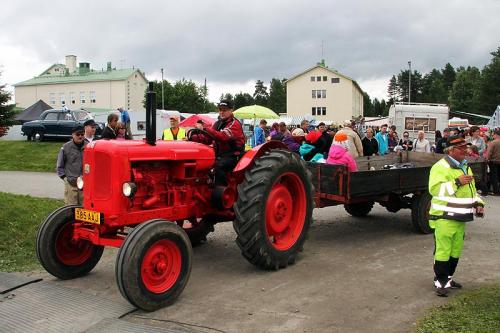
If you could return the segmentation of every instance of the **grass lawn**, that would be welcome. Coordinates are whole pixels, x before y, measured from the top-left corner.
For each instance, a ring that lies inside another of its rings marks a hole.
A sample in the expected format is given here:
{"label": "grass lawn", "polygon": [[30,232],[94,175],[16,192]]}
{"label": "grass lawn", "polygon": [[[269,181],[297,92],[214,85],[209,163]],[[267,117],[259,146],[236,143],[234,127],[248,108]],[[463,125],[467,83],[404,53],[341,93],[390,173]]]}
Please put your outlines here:
{"label": "grass lawn", "polygon": [[487,285],[477,289],[459,291],[458,295],[450,300],[447,304],[430,309],[426,316],[417,322],[416,333],[458,332],[478,332],[476,333],[500,332],[500,283],[491,285]]}
{"label": "grass lawn", "polygon": [[58,153],[64,142],[40,142],[18,141],[0,141],[0,171],[26,171],[49,172],[55,172],[57,157]]}
{"label": "grass lawn", "polygon": [[38,227],[48,214],[64,204],[62,200],[35,198],[29,196],[17,195],[0,192],[0,271],[27,271],[39,267],[35,251],[35,240]]}

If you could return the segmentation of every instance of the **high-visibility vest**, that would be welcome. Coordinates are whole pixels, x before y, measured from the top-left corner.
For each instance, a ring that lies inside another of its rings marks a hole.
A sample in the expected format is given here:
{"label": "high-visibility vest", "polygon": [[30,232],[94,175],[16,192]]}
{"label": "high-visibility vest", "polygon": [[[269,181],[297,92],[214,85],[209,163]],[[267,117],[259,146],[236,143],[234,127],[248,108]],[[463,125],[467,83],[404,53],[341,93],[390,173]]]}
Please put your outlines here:
{"label": "high-visibility vest", "polygon": [[460,167],[454,166],[447,156],[434,164],[430,171],[429,182],[429,191],[432,196],[431,205],[429,215],[431,220],[444,219],[466,222],[473,220],[474,208],[478,206],[484,206],[484,203],[477,193],[474,181],[469,184],[457,186],[457,178],[464,174],[473,175],[471,168],[467,166],[465,173]]}
{"label": "high-visibility vest", "polygon": [[186,133],[184,129],[180,127],[179,126],[178,132],[176,137],[174,138],[173,134],[170,128],[164,130],[163,135],[163,140],[181,140],[185,138],[186,137]]}

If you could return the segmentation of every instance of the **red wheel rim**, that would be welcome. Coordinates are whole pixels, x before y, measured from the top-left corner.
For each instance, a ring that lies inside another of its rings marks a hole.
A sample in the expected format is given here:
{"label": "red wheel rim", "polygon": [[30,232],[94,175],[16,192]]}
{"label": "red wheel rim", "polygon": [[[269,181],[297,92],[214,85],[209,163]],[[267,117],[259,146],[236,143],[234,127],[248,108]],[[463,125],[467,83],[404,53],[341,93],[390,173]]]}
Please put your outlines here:
{"label": "red wheel rim", "polygon": [[57,258],[64,264],[70,266],[75,266],[80,265],[84,263],[91,257],[93,248],[93,244],[88,241],[79,239],[73,239],[73,227],[71,223],[66,223],[61,229],[58,234],[56,238],[55,245],[55,250]]}
{"label": "red wheel rim", "polygon": [[303,183],[300,177],[294,173],[285,173],[273,184],[267,200],[265,213],[266,219],[266,230],[268,238],[275,249],[283,251],[290,249],[297,241],[300,236],[304,226],[306,214],[307,204],[306,195]]}
{"label": "red wheel rim", "polygon": [[182,266],[182,258],[180,248],[171,240],[164,239],[156,242],[149,248],[144,256],[141,267],[141,275],[144,286],[150,291],[158,294],[163,293],[171,288],[179,278]]}

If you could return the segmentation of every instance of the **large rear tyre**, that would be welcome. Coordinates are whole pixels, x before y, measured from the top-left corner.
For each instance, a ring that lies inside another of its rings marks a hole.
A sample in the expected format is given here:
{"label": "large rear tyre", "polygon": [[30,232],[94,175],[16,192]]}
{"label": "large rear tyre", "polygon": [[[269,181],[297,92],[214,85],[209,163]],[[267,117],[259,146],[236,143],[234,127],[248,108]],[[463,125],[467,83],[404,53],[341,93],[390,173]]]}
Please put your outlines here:
{"label": "large rear tyre", "polygon": [[214,231],[214,223],[208,219],[204,218],[200,219],[192,218],[187,220],[181,221],[177,221],[177,223],[186,233],[191,243],[192,247],[198,246],[206,242],[208,234]]}
{"label": "large rear tyre", "polygon": [[367,216],[372,209],[374,205],[374,201],[367,201],[369,202],[364,202],[349,204],[345,204],[344,207],[347,212],[348,213],[353,216],[358,217],[363,217]]}
{"label": "large rear tyre", "polygon": [[411,213],[412,219],[412,224],[416,232],[420,233],[425,234],[433,233],[433,229],[429,226],[429,210],[431,205],[431,201],[432,197],[428,192],[421,194],[415,194],[413,198],[412,205]]}
{"label": "large rear tyre", "polygon": [[245,173],[245,179],[238,187],[238,199],[234,206],[236,216],[233,226],[237,234],[236,241],[241,250],[243,255],[250,263],[265,269],[278,269],[294,263],[298,252],[302,250],[312,218],[313,202],[313,188],[309,172],[304,162],[299,155],[286,150],[278,149],[267,153],[255,161],[254,166]]}
{"label": "large rear tyre", "polygon": [[134,228],[128,235],[118,253],[115,270],[116,278],[120,292],[131,304],[145,311],[153,311],[173,303],[185,287],[190,275],[192,263],[192,249],[189,239],[183,229],[176,224],[162,219],[155,219],[143,223]]}
{"label": "large rear tyre", "polygon": [[43,267],[51,274],[60,279],[70,279],[82,276],[91,271],[98,263],[103,253],[103,247],[95,245],[86,240],[73,240],[74,208],[79,206],[71,205],[62,207],[56,210],[47,217],[38,230],[36,241],[36,252],[38,259]]}

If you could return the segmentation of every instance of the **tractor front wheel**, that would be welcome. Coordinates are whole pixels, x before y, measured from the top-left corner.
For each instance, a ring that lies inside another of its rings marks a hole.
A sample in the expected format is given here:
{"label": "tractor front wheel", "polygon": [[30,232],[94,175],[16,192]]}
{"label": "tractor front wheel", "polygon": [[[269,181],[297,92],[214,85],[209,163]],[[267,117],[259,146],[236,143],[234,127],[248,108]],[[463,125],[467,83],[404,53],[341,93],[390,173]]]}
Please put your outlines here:
{"label": "tractor front wheel", "polygon": [[236,217],[233,225],[237,235],[237,243],[246,259],[253,264],[264,269],[278,269],[294,263],[298,252],[302,250],[312,218],[313,200],[313,188],[305,162],[296,154],[286,150],[278,149],[267,153],[255,161],[254,166],[246,172],[245,179],[238,187],[238,199],[234,207]]}
{"label": "tractor front wheel", "polygon": [[145,311],[153,311],[170,304],[178,297],[185,287],[190,275],[192,263],[192,248],[188,237],[181,227],[174,223],[161,219],[155,219],[143,223],[134,228],[128,235],[118,253],[115,270],[117,282],[120,292],[131,304]]}
{"label": "tractor front wheel", "polygon": [[41,225],[38,231],[36,241],[36,254],[42,266],[51,274],[60,279],[70,279],[82,276],[91,271],[98,263],[103,253],[103,247],[95,245],[86,240],[78,239],[73,239],[74,208],[78,206],[71,205],[59,208],[49,215]]}

